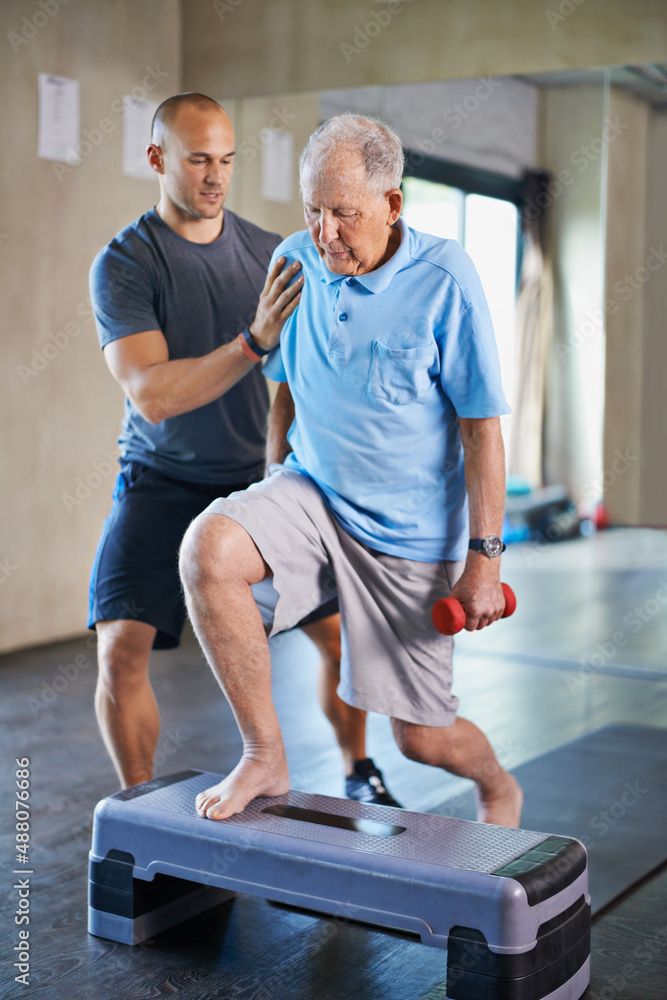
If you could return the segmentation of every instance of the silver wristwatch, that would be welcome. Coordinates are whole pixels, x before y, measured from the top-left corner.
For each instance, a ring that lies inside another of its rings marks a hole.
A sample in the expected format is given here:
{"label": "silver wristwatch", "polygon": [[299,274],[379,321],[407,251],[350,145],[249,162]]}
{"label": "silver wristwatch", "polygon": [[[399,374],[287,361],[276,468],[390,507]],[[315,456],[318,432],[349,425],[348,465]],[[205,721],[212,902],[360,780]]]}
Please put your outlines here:
{"label": "silver wristwatch", "polygon": [[501,553],[505,551],[506,546],[497,535],[492,535],[482,538],[470,539],[468,549],[481,552],[489,558],[499,557]]}

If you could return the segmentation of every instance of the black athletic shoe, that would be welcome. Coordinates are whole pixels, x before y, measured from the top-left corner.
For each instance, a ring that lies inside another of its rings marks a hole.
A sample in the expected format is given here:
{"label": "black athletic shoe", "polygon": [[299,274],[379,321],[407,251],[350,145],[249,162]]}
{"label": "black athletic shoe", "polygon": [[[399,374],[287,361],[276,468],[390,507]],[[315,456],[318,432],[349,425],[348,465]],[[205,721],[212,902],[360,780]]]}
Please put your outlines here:
{"label": "black athletic shoe", "polygon": [[371,758],[355,761],[354,774],[345,778],[345,793],[348,798],[365,803],[377,804],[399,808],[403,808],[386,789],[382,774]]}

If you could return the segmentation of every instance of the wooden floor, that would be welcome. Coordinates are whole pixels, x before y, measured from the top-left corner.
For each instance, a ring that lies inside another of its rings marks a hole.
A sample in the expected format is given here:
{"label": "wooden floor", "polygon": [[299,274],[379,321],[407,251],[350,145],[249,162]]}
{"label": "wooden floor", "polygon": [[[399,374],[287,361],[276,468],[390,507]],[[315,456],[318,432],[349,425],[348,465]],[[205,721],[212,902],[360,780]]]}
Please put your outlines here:
{"label": "wooden floor", "polygon": [[[0,657],[3,775],[1,845],[4,868],[0,997],[63,1000],[97,997],[271,1000],[444,1000],[445,955],[412,939],[347,922],[291,911],[251,897],[241,897],[133,949],[86,935],[87,858],[94,804],[118,788],[94,721],[95,647],[93,636]],[[660,589],[667,576],[667,533],[625,530],[535,551],[515,547],[504,556],[504,578],[515,587],[520,604],[515,617],[477,635],[464,635],[458,643],[455,677],[462,713],[486,730],[505,766],[511,768],[604,725],[627,722],[667,728],[667,592]],[[155,654],[151,673],[163,716],[156,772],[163,774],[192,767],[225,773],[234,763],[241,747],[231,715],[190,633],[178,650]],[[631,889],[593,922],[591,1000],[663,1000],[667,994],[667,872],[664,868]],[[286,737],[293,787],[335,795],[342,794],[342,773],[335,743],[315,700],[315,656],[307,639],[298,632],[273,643],[275,700]],[[13,946],[18,943],[11,864],[14,857],[14,759],[31,759],[30,924],[30,988],[14,983]],[[385,718],[369,719],[369,751],[382,766],[391,790],[409,809],[427,810],[467,787],[467,783],[405,760],[397,751]],[[646,620],[637,628],[633,621],[637,608]]]}

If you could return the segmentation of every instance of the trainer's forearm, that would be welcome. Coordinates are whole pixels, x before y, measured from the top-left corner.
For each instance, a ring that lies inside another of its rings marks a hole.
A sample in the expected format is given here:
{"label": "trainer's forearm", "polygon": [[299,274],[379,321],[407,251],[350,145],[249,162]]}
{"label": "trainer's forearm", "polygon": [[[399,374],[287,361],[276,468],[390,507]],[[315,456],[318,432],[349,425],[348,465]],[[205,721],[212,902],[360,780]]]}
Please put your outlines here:
{"label": "trainer's forearm", "polygon": [[[170,360],[166,357],[147,364],[135,364],[126,376],[115,373],[130,399],[145,418],[153,423],[194,410],[220,397],[241,379],[257,361],[242,351],[240,339],[236,339],[202,357]],[[285,257],[279,257],[269,270],[253,322],[249,330],[260,351],[270,351],[278,342],[283,325],[299,304],[304,277],[295,275],[301,266],[297,260],[285,268]]]}
{"label": "trainer's forearm", "polygon": [[291,449],[287,439],[287,434],[294,418],[295,409],[293,400],[287,383],[280,383],[269,414],[267,437],[267,445],[266,468],[275,463],[282,463]]}
{"label": "trainer's forearm", "polygon": [[135,374],[127,386],[128,392],[135,406],[150,423],[156,424],[168,418],[194,410],[209,403],[223,395],[245,375],[256,363],[244,354],[238,342],[235,340],[202,357],[169,360],[150,365]]}

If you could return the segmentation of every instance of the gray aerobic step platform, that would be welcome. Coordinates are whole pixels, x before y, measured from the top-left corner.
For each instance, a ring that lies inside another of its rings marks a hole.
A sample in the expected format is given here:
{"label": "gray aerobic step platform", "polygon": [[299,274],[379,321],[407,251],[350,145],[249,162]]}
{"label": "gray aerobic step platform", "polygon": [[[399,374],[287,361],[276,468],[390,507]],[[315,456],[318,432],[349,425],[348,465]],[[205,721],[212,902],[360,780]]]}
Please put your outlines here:
{"label": "gray aerobic step platform", "polygon": [[453,1000],[579,1000],[589,982],[590,906],[586,849],[576,839],[494,826],[291,790],[284,796],[254,799],[243,813],[221,822],[196,816],[195,795],[219,781],[222,776],[192,769],[131,787],[102,800],[95,809],[89,875],[89,933],[126,944],[136,944],[241,892],[325,913],[418,934],[423,944],[447,949],[447,997]]}

